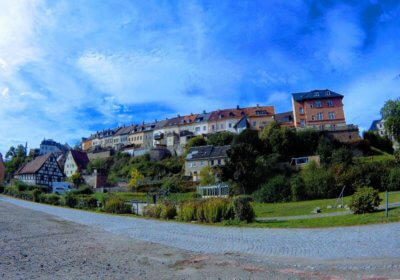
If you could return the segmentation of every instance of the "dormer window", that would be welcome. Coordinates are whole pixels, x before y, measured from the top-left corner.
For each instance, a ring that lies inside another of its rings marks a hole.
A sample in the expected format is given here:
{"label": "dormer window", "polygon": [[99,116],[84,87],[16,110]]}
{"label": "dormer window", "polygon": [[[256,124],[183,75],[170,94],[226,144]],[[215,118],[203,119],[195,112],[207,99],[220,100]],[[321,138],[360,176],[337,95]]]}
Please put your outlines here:
{"label": "dormer window", "polygon": [[263,110],[258,110],[257,112],[256,110],[256,115],[259,116],[267,115],[268,114],[267,111]]}
{"label": "dormer window", "polygon": [[321,101],[317,100],[319,101],[315,101],[315,107],[320,108],[322,107],[322,105]]}

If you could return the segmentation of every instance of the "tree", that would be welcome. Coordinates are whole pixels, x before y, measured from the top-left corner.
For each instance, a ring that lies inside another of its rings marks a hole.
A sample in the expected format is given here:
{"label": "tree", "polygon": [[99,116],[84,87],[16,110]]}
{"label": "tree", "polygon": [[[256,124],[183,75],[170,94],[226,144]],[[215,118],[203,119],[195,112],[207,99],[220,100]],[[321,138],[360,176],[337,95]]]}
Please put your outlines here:
{"label": "tree", "polygon": [[83,182],[84,181],[81,175],[77,170],[69,179],[68,177],[68,181],[72,183],[77,187],[79,187]]}
{"label": "tree", "polygon": [[211,167],[209,166],[205,166],[200,172],[200,184],[203,186],[215,184],[216,180],[215,176]]}
{"label": "tree", "polygon": [[132,190],[137,189],[138,186],[143,182],[144,178],[144,176],[137,170],[139,169],[133,168],[130,173],[130,179],[128,185]]}
{"label": "tree", "polygon": [[370,146],[371,146],[381,150],[388,153],[393,154],[394,150],[392,141],[389,139],[387,135],[383,136],[380,135],[372,131],[365,131],[363,134],[363,138],[369,142]]}
{"label": "tree", "polygon": [[25,163],[26,163],[31,160],[31,158],[26,156],[26,150],[24,146],[22,145],[18,145],[17,148],[11,146],[5,156],[5,157],[9,160],[5,162],[5,168],[7,178],[11,178],[16,171]]}
{"label": "tree", "polygon": [[207,144],[209,145],[218,146],[231,145],[235,136],[235,134],[231,132],[225,131],[221,132],[219,132],[211,134],[207,136]]}
{"label": "tree", "polygon": [[388,135],[393,136],[396,141],[400,141],[400,99],[395,99],[397,100],[389,100],[385,102],[384,106],[381,110],[381,114],[382,118],[384,121],[384,125],[385,129],[388,134]]}
{"label": "tree", "polygon": [[266,126],[260,134],[260,139],[264,141],[267,149],[273,153],[281,155],[285,159],[287,160],[295,154],[296,146],[296,133],[292,129],[285,127],[281,127],[277,122],[272,122],[267,126]]}
{"label": "tree", "polygon": [[192,138],[190,138],[185,147],[185,154],[187,154],[190,149],[190,148],[199,146],[203,146],[207,145],[207,142],[203,136],[197,136]]}
{"label": "tree", "polygon": [[223,179],[233,181],[234,192],[241,194],[249,194],[258,188],[259,182],[257,179],[259,177],[256,171],[257,167],[256,158],[263,154],[264,145],[258,136],[258,132],[253,130],[248,129],[236,136],[231,147],[227,152],[228,157],[228,161],[223,170]]}

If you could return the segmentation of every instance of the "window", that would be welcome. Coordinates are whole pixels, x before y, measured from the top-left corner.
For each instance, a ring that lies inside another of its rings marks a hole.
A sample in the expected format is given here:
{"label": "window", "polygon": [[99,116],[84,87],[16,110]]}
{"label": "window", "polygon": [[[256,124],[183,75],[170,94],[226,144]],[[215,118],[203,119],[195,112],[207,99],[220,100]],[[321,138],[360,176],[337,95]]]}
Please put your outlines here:
{"label": "window", "polygon": [[211,164],[213,167],[214,163],[214,160],[211,160]]}
{"label": "window", "polygon": [[267,111],[261,110],[263,111],[256,111],[256,115],[258,116],[267,115]]}
{"label": "window", "polygon": [[328,108],[329,107],[333,107],[333,101],[332,100],[328,100],[327,103]]}
{"label": "window", "polygon": [[196,127],[195,130],[197,132],[199,132],[200,131],[200,127]]}
{"label": "window", "polygon": [[320,108],[322,107],[321,101],[317,100],[319,101],[315,101],[315,107]]}
{"label": "window", "polygon": [[302,106],[301,108],[300,106],[299,111],[300,114],[304,114],[304,110]]}
{"label": "window", "polygon": [[213,124],[212,126],[212,130],[215,130],[215,126]]}
{"label": "window", "polygon": [[312,121],[315,121],[316,117],[315,119],[315,115],[312,115]]}
{"label": "window", "polygon": [[221,124],[220,127],[222,129],[225,127],[223,126],[225,125]]}
{"label": "window", "polygon": [[300,125],[301,127],[305,127],[305,120],[300,120]]}
{"label": "window", "polygon": [[218,165],[221,165],[221,159],[218,159]]}
{"label": "window", "polygon": [[256,127],[257,125],[256,121],[253,121],[252,125],[254,126],[252,127]]}
{"label": "window", "polygon": [[206,126],[203,126],[203,131],[206,131]]}
{"label": "window", "polygon": [[313,108],[314,107],[312,103],[310,103],[309,106],[311,108]]}
{"label": "window", "polygon": [[230,123],[228,125],[230,129],[232,127],[232,123]]}
{"label": "window", "polygon": [[323,113],[321,112],[319,113],[318,114],[318,120],[323,120]]}
{"label": "window", "polygon": [[328,115],[329,119],[331,119],[331,120],[335,119],[335,112],[329,112]]}

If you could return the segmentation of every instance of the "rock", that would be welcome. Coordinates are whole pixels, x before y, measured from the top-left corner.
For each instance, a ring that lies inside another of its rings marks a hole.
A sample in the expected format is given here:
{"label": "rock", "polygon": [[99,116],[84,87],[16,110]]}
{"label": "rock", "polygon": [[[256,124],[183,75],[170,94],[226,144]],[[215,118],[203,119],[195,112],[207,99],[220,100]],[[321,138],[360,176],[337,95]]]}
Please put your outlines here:
{"label": "rock", "polygon": [[321,213],[321,208],[320,207],[316,207],[313,211],[313,213]]}

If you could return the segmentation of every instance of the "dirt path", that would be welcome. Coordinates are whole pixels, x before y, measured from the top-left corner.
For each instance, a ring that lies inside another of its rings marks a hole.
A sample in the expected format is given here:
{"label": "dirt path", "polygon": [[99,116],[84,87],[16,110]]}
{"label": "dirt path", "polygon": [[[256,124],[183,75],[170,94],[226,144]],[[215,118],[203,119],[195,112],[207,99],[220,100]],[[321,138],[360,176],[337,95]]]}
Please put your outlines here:
{"label": "dirt path", "polygon": [[[351,259],[322,260],[306,258],[268,257],[242,253],[215,254],[211,253],[198,253],[134,239],[118,234],[113,234],[96,227],[79,224],[51,215],[6,203],[0,198],[0,279],[190,279],[336,279],[342,279],[368,277],[396,277],[400,268],[400,260],[395,258]],[[75,211],[82,214],[87,212]],[[115,216],[99,215],[109,217]]]}

